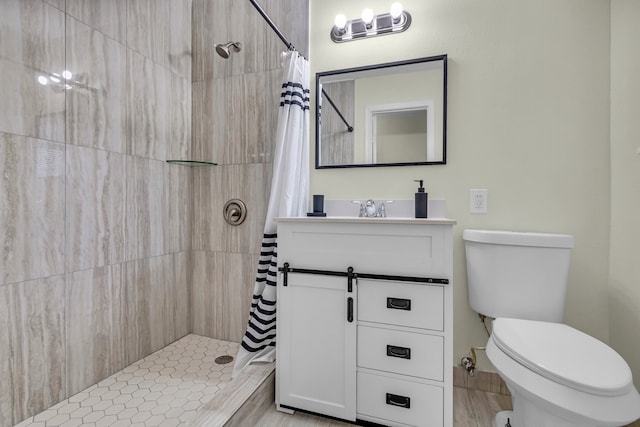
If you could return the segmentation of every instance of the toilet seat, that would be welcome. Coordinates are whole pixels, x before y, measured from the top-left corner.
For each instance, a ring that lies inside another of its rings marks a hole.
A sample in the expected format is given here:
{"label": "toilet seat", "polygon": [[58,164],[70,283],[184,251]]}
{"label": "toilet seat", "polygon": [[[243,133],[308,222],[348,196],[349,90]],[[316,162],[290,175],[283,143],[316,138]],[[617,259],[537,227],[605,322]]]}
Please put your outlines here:
{"label": "toilet seat", "polygon": [[564,324],[520,319],[499,318],[494,321],[491,338],[498,348],[511,358],[532,371],[550,380],[571,388],[592,394],[604,396],[618,396],[627,392],[633,387],[631,370],[622,357],[607,345],[596,339]]}

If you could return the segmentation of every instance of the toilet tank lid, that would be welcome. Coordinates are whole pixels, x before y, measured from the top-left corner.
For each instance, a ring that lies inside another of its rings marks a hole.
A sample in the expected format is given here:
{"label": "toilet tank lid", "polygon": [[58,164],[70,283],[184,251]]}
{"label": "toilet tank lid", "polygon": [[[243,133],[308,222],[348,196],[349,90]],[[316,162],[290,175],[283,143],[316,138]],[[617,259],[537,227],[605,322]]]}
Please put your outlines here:
{"label": "toilet tank lid", "polygon": [[519,246],[547,247],[560,248],[573,248],[574,244],[574,239],[573,235],[563,234],[541,233],[492,230],[481,230],[467,229],[463,231],[463,240],[473,242],[492,244]]}
{"label": "toilet tank lid", "polygon": [[491,338],[498,348],[514,360],[540,375],[563,385],[592,394],[610,396],[623,394],[632,387],[632,373],[626,361],[614,350],[599,340],[565,324],[521,319],[499,318],[494,321]]}

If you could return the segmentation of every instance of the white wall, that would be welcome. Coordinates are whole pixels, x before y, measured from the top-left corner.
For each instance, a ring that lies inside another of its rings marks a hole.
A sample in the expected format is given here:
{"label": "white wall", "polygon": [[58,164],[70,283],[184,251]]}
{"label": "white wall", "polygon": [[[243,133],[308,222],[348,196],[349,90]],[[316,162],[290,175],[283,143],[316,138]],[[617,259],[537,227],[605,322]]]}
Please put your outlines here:
{"label": "white wall", "polygon": [[640,265],[639,261],[640,248],[640,155],[636,154],[636,149],[640,148],[640,78],[640,54],[637,43],[640,38],[640,3],[636,0],[613,0],[611,4],[611,243],[610,270],[610,343],[631,364],[636,384],[640,386],[640,342],[638,330],[640,323]]}
{"label": "white wall", "polygon": [[[311,191],[332,198],[409,199],[415,191],[414,179],[423,179],[431,198],[447,199],[447,216],[458,220],[454,236],[454,356],[456,364],[472,345],[484,345],[486,337],[476,315],[468,308],[464,251],[461,237],[462,229],[475,227],[570,233],[577,238],[572,258],[566,315],[567,323],[605,341],[609,340],[608,280],[610,219],[609,96],[610,10],[608,1],[596,0],[485,0],[436,0],[403,2],[413,17],[412,26],[405,33],[340,44],[330,42],[329,33],[335,14],[343,13],[349,18],[358,17],[365,6],[380,12],[389,7],[391,0],[325,0],[311,2],[311,73],[330,70],[448,53],[449,63],[447,165],[437,166],[372,168],[333,170],[312,170]],[[469,214],[469,188],[487,188],[489,192],[489,214]],[[482,358],[479,369],[492,369],[487,361]]]}

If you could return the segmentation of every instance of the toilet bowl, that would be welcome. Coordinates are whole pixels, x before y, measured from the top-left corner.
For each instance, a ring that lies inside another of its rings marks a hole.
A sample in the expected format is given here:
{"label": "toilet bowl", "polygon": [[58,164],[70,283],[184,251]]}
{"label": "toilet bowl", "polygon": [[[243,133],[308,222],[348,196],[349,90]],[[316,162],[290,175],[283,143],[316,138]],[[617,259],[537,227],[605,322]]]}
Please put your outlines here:
{"label": "toilet bowl", "polygon": [[570,427],[623,426],[640,418],[640,396],[633,384],[631,370],[623,358],[607,345],[588,335],[561,323],[563,318],[571,250],[575,243],[571,235],[490,230],[464,230],[469,304],[474,311],[494,319],[492,333],[486,348],[488,357],[507,385],[512,395],[513,411],[504,411],[496,416],[495,427]]}
{"label": "toilet bowl", "polygon": [[495,426],[505,427],[507,418],[513,427],[567,427],[624,426],[640,417],[640,396],[633,385],[631,371],[623,358],[611,348],[594,338],[564,324],[519,319],[499,318],[494,321],[492,334],[487,345],[487,355],[511,391],[514,410],[498,414]]}

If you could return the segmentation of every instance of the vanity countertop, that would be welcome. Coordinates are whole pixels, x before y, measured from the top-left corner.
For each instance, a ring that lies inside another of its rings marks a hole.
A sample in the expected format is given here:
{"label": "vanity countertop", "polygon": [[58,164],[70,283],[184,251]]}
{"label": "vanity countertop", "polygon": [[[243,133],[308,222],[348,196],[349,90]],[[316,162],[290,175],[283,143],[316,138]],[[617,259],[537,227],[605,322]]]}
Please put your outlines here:
{"label": "vanity countertop", "polygon": [[401,224],[428,225],[456,225],[456,220],[445,218],[420,218],[398,217],[391,217],[381,218],[375,217],[371,218],[361,217],[333,216],[321,217],[280,217],[275,219],[276,222],[310,222],[349,223],[362,223]]}

